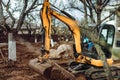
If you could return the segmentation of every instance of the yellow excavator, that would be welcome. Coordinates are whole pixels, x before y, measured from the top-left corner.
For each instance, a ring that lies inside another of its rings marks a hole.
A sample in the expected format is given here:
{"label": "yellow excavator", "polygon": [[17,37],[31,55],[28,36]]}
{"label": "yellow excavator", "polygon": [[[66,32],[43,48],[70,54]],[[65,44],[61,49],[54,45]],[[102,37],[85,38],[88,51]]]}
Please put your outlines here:
{"label": "yellow excavator", "polygon": [[[83,71],[82,68],[84,68],[88,69],[88,67],[90,68],[89,66],[100,68],[103,67],[103,63],[101,59],[95,58],[88,56],[87,56],[83,54],[85,52],[82,50],[81,43],[82,45],[81,37],[80,28],[76,20],[69,14],[68,13],[61,10],[59,10],[59,12],[56,10],[52,8],[51,7],[51,6],[56,7],[49,3],[49,0],[44,0],[43,6],[41,11],[40,13],[43,27],[44,31],[44,38],[43,42],[44,41],[42,49],[42,56],[39,56],[38,58],[31,60],[30,59],[29,65],[30,67],[39,73],[44,75],[45,76],[50,77],[51,73],[52,74],[54,67],[57,67],[57,70],[59,67],[60,72],[64,72],[62,73],[69,75],[69,78],[65,79],[66,80],[75,80],[74,76],[70,72],[68,68],[67,69],[67,70],[60,66],[59,64],[62,64],[62,62],[60,63],[61,60],[58,60],[59,63],[56,62],[56,61],[49,59],[50,44],[51,34],[51,30],[52,16],[58,19],[67,25],[72,33],[74,38],[74,46],[75,44],[74,49],[75,49],[73,63],[72,62],[70,65],[72,64],[72,67],[74,66],[74,68],[75,70],[76,68],[76,70],[80,68],[80,71],[78,72],[82,72]],[[107,62],[109,66],[111,66],[113,62],[113,60],[110,55],[108,58],[107,56]],[[72,60],[68,60],[69,63]],[[86,73],[85,71],[87,70],[84,70],[84,74],[85,73]],[[73,68],[72,69],[70,67],[70,70],[72,70]],[[63,79],[59,79],[60,80],[65,80]],[[57,80],[57,79],[53,79],[53,80]],[[90,73],[89,71],[88,73]],[[75,67],[76,66],[78,67]]]}
{"label": "yellow excavator", "polygon": [[[48,0],[46,0],[44,3],[43,8],[41,12],[41,18],[43,19],[41,19],[43,23],[43,25],[45,32],[44,48],[44,55],[41,57],[40,55],[39,61],[43,61],[48,59],[49,57],[50,46],[51,32],[51,17],[53,16],[61,21],[67,25],[72,33],[73,33],[75,44],[76,54],[78,54],[75,58],[77,62],[84,63],[89,62],[89,64],[100,67],[104,65],[103,64],[101,60],[99,60],[87,57],[88,56],[83,56],[81,48],[81,38],[79,25],[77,24],[76,20],[70,17],[69,18],[67,13],[67,16],[61,15],[55,11],[50,8],[50,2],[49,4]],[[110,59],[107,59],[108,64],[111,65],[112,65],[113,61],[112,58],[108,58]],[[66,12],[61,12],[64,13]]]}

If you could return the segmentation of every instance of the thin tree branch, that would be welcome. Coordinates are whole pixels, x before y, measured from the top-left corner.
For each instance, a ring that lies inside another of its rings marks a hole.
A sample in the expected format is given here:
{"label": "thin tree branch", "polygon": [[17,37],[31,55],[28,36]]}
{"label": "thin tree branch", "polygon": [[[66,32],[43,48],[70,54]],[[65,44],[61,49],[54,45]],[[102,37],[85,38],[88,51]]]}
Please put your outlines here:
{"label": "thin tree branch", "polygon": [[104,1],[101,6],[102,10],[111,0],[104,0]]}
{"label": "thin tree branch", "polygon": [[101,19],[100,23],[97,24],[94,29],[90,30],[92,31],[95,31],[96,27],[97,29],[99,25],[108,18],[114,14],[115,14],[116,10],[114,11],[110,14],[110,15],[106,17],[102,20]]}
{"label": "thin tree branch", "polygon": [[10,1],[11,0],[9,0],[6,6],[5,3],[2,1],[3,6],[5,7],[7,12],[12,20],[12,26],[11,24],[12,29],[15,23],[15,19],[12,14],[9,10],[8,8]]}
{"label": "thin tree branch", "polygon": [[38,0],[34,0],[34,1],[28,10],[26,10],[26,14],[30,12],[30,10],[31,10],[37,7],[38,6],[34,7],[37,1]]}

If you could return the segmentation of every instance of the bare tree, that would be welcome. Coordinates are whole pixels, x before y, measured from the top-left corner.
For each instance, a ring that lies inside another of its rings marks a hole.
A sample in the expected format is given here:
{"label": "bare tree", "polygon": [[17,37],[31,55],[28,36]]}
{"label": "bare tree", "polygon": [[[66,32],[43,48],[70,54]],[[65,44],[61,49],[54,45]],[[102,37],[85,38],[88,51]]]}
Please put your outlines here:
{"label": "bare tree", "polygon": [[116,23],[117,21],[116,26],[120,27],[120,5],[117,9],[116,14],[116,19],[117,17],[116,21]]}
{"label": "bare tree", "polygon": [[[15,23],[15,17],[14,19],[13,15],[9,10],[10,0],[6,3],[8,4],[6,4],[2,1],[3,6],[6,8],[6,11],[11,19],[12,19],[11,27],[10,29],[10,25],[9,27],[5,22],[6,27],[7,25],[9,29],[8,33],[10,31],[11,31]],[[6,20],[8,17],[5,18],[5,19]]]}
{"label": "bare tree", "polygon": [[[34,19],[37,19],[35,17],[31,15],[31,12],[35,11],[36,8],[40,5],[42,4],[39,4],[38,0],[31,0],[33,1],[29,0],[21,0],[21,2],[19,1],[16,2],[19,3],[23,2],[23,6],[18,6],[13,9],[12,7],[11,9],[11,0],[8,0],[8,2],[5,2],[1,0],[6,12],[7,12],[8,16],[7,14],[6,20],[9,16],[12,20],[12,21],[11,25],[9,25],[11,30],[14,28],[12,27],[16,28],[14,27],[16,23],[17,25],[16,32],[18,32],[21,28],[21,27],[23,24],[26,18],[30,16],[29,15]],[[19,12],[20,14],[19,18],[17,20],[15,16],[14,16],[14,12]],[[11,10],[12,8],[12,12]]]}
{"label": "bare tree", "polygon": [[[113,80],[111,72],[108,63],[107,65],[106,55],[105,57],[104,52],[101,47],[104,47],[109,50],[110,46],[109,48],[107,44],[105,41],[102,37],[100,37],[98,29],[100,25],[104,20],[108,18],[112,15],[116,13],[116,10],[115,10],[107,17],[105,17],[102,21],[101,18],[101,14],[103,10],[108,4],[110,1],[111,0],[95,0],[97,1],[89,0],[80,0],[84,5],[84,6],[88,7],[89,13],[90,11],[90,17],[92,21],[93,19],[93,13],[92,13],[94,9],[95,14],[96,12],[97,18],[96,16],[97,19],[96,23],[95,21],[94,19],[94,24],[95,22],[96,24],[94,27],[93,25],[94,29],[90,29],[89,27],[89,30],[86,30],[86,33],[91,33],[91,35],[85,34],[94,42],[95,46],[96,50],[97,48],[97,52],[98,52],[100,57],[103,62],[104,66],[103,66],[106,73],[107,79],[108,80]],[[118,16],[120,11],[118,7],[117,12],[117,17],[120,17]],[[85,13],[85,16],[86,14],[87,16],[86,9],[84,9]],[[119,22],[120,18],[117,18]],[[87,23],[86,19],[85,22],[86,23]],[[89,24],[84,24],[87,25]],[[86,16],[85,18],[87,18]],[[93,38],[94,36],[94,40]]]}
{"label": "bare tree", "polygon": [[2,24],[4,20],[3,12],[2,3],[1,5],[1,0],[0,1],[0,26]]}
{"label": "bare tree", "polygon": [[37,0],[34,0],[31,6],[27,9],[28,3],[29,0],[23,0],[24,4],[23,8],[18,21],[17,27],[17,31],[19,31],[24,21],[27,14],[30,13],[31,10],[36,8],[35,3],[36,5]]}

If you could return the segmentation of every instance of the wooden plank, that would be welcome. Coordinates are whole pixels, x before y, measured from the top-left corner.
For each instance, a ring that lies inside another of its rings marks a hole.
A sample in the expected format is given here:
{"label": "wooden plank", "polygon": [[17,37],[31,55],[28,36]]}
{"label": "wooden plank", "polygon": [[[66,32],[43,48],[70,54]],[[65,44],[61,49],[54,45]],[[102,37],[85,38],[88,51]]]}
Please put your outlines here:
{"label": "wooden plank", "polygon": [[4,47],[8,45],[8,43],[0,43],[0,47]]}

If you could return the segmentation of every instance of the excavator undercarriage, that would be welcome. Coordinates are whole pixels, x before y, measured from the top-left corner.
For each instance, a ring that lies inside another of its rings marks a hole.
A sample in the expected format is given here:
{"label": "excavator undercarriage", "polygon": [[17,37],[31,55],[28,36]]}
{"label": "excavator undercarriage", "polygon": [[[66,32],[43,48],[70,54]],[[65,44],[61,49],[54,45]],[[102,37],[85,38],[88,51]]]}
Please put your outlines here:
{"label": "excavator undercarriage", "polygon": [[[61,60],[63,59],[57,60],[47,60],[47,62],[41,63],[39,62],[37,58],[35,59],[30,60],[29,64],[30,68],[31,68],[37,72],[37,73],[41,74],[48,80],[107,80],[107,76],[105,75],[107,75],[104,68],[102,67],[98,67],[92,66],[88,64],[82,64],[74,62],[73,59],[63,60],[65,59]],[[120,65],[115,65],[113,64],[110,68],[113,80],[119,80],[120,78]]]}

